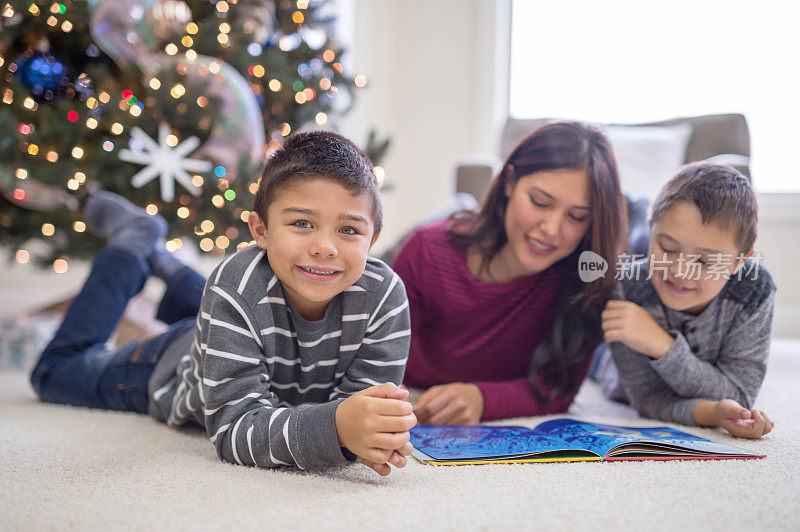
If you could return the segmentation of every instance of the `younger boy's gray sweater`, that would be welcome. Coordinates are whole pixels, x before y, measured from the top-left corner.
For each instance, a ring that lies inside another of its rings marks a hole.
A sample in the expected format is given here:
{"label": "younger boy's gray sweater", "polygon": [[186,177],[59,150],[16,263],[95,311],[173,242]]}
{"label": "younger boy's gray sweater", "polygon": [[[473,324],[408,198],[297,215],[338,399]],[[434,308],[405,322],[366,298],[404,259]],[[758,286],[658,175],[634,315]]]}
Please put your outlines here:
{"label": "younger boy's gray sweater", "polygon": [[383,262],[369,257],[362,278],[330,302],[321,321],[304,320],[291,306],[281,284],[273,272],[263,250],[253,246],[230,256],[215,269],[205,287],[196,329],[180,336],[161,358],[149,382],[151,415],[174,426],[194,422],[205,428],[220,457],[226,461],[250,466],[269,467],[288,464],[306,468],[345,463],[354,457],[340,448],[335,423],[335,411],[340,402],[357,391],[385,382],[401,383],[410,346],[410,323],[406,291],[400,278]]}
{"label": "younger boy's gray sweater", "polygon": [[636,262],[618,283],[614,299],[628,300],[644,308],[660,326],[675,338],[674,344],[662,358],[656,360],[632,350],[618,342],[611,343],[610,348],[623,385],[634,407],[644,416],[694,426],[693,408],[702,400],[734,399],[747,409],[752,407],[764,379],[769,348],[776,287],[766,267],[748,262],[744,265],[742,278],[732,277],[704,311],[696,316],[670,309],[663,305],[647,276],[648,262]]}

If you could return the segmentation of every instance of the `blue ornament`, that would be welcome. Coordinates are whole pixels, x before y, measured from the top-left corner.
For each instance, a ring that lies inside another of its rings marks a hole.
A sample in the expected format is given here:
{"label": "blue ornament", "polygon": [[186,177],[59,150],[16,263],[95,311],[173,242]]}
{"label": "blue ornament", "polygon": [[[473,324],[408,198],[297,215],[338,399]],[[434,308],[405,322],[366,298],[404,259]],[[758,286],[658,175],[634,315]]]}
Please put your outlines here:
{"label": "blue ornament", "polygon": [[15,60],[16,68],[15,75],[30,91],[32,95],[38,99],[54,100],[63,96],[69,85],[69,71],[65,64],[49,53],[35,52],[28,51]]}

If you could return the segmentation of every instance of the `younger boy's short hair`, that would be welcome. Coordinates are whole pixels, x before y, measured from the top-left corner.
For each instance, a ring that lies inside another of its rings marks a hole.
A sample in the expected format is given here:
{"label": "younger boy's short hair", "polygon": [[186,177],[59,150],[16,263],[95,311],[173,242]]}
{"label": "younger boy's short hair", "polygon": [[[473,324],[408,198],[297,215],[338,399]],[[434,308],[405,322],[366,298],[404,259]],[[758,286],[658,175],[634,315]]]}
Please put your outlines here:
{"label": "younger boy's short hair", "polygon": [[725,228],[733,230],[734,239],[739,251],[746,252],[751,250],[757,235],[757,226],[758,208],[755,194],[750,182],[742,173],[730,166],[703,162],[685,165],[660,191],[653,205],[650,225],[659,220],[665,210],[680,201],[687,201],[696,205],[700,212],[703,223],[714,222]]}
{"label": "younger boy's short hair", "polygon": [[380,233],[382,226],[382,206],[377,179],[371,162],[366,154],[345,137],[328,131],[312,131],[293,134],[287,138],[279,149],[268,159],[260,180],[254,203],[254,210],[266,224],[268,206],[273,202],[278,191],[282,187],[296,179],[323,178],[330,179],[343,186],[354,194],[368,194],[372,203],[372,219],[374,226],[374,234]]}

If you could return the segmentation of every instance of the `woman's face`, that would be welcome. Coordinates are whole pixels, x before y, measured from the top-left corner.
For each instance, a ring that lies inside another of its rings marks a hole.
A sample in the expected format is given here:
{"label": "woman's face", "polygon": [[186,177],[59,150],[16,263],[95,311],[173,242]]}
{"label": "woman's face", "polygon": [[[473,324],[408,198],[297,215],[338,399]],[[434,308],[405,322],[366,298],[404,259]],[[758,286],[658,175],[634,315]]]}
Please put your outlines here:
{"label": "woman's face", "polygon": [[577,247],[591,224],[591,198],[588,173],[583,169],[556,169],[536,172],[522,177],[515,183],[507,186],[505,193],[509,199],[504,219],[504,223],[508,241],[497,257],[499,263],[496,271],[503,277],[510,279],[534,274],[545,270],[560,260],[570,255]]}

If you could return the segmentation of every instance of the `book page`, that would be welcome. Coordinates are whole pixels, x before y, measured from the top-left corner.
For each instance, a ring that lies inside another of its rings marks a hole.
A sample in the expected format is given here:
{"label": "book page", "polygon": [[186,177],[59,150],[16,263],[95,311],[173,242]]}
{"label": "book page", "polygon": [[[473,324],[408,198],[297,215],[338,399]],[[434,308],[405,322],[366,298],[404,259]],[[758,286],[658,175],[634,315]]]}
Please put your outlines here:
{"label": "book page", "polygon": [[558,438],[548,436],[526,428],[518,427],[439,425],[418,425],[411,430],[411,443],[417,449],[436,460],[457,460],[496,459],[559,451],[586,451],[585,447],[579,442],[566,442]]}

